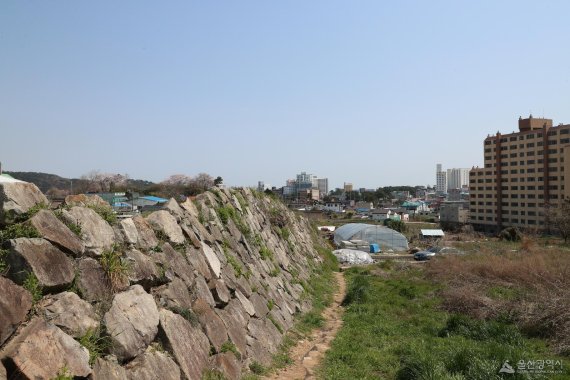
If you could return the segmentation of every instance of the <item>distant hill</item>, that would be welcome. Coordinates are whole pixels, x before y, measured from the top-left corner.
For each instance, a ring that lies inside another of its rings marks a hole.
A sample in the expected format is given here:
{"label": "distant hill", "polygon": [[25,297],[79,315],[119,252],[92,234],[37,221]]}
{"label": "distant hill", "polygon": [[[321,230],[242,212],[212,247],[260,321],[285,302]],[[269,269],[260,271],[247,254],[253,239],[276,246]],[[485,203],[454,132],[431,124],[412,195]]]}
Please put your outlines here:
{"label": "distant hill", "polygon": [[[81,183],[85,183],[85,180],[74,178],[75,179],[66,178],[53,174],[37,172],[16,172],[6,171],[5,173],[10,175],[15,178],[24,181],[34,183],[43,193],[47,193],[50,189],[54,189],[66,191],[70,191],[72,180],[74,189],[80,188]],[[155,185],[153,182],[144,180],[130,179],[129,178],[127,187],[133,189],[140,191],[143,191]]]}

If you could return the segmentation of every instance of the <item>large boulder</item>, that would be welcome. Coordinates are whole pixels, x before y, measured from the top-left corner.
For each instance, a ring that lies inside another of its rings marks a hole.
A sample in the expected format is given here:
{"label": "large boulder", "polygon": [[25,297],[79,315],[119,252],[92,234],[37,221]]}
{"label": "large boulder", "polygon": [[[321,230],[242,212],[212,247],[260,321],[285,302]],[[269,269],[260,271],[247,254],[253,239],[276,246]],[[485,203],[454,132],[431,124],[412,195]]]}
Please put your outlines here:
{"label": "large boulder", "polygon": [[22,284],[26,279],[29,273],[33,273],[37,278],[40,285],[45,289],[49,291],[55,291],[60,290],[70,285],[74,278],[75,274],[72,260],[56,247],[46,240],[39,238],[18,238],[10,241],[7,259],[9,266],[9,276],[17,283]]}
{"label": "large boulder", "polygon": [[28,291],[9,280],[1,276],[0,277],[0,346],[6,341],[17,328],[20,323],[23,322],[32,305],[32,299],[31,295]]}
{"label": "large boulder", "polygon": [[103,251],[111,248],[115,242],[115,234],[113,228],[98,214],[93,210],[89,208],[74,206],[69,211],[64,210],[63,213],[64,218],[70,222],[80,225],[82,232],[81,236],[87,252],[92,255],[97,256],[101,255]]}
{"label": "large boulder", "polygon": [[70,336],[54,325],[46,322],[40,317],[36,317],[7,345],[2,353],[4,357],[3,361],[9,360],[11,366],[22,378],[31,379],[53,379],[65,368],[70,376],[86,377],[92,372],[89,363],[89,352]]}
{"label": "large boulder", "polygon": [[211,307],[202,307],[198,314],[200,322],[213,347],[215,348],[217,352],[220,352],[222,346],[228,339],[228,337],[224,322],[221,319],[214,311]]}
{"label": "large boulder", "polygon": [[145,353],[139,356],[125,366],[128,380],[181,380],[181,374],[179,366],[167,354],[149,347]]}
{"label": "large boulder", "polygon": [[99,319],[92,306],[87,302],[82,300],[77,294],[70,292],[63,292],[45,299],[42,304],[43,313],[47,320],[59,327],[68,334],[76,338],[83,336],[90,330],[95,331],[99,326]]}
{"label": "large boulder", "polygon": [[123,380],[127,378],[127,373],[125,369],[118,364],[116,358],[112,356],[112,359],[108,358],[97,358],[94,364],[93,369],[92,380]]}
{"label": "large boulder", "polygon": [[141,216],[137,215],[132,218],[132,221],[136,228],[138,234],[137,237],[137,246],[141,249],[145,250],[149,250],[154,248],[160,243],[156,236],[150,224]]}
{"label": "large boulder", "polygon": [[32,224],[42,237],[66,251],[76,256],[80,256],[83,252],[85,248],[83,243],[79,237],[74,233],[50,211],[46,210],[41,210],[30,219],[31,226]]}
{"label": "large boulder", "polygon": [[159,316],[153,297],[149,294],[139,285],[133,285],[126,291],[116,294],[113,300],[110,310],[105,314],[104,319],[107,331],[111,337],[112,343],[112,353],[116,355],[119,360],[127,360],[136,356],[143,352],[146,348],[154,339],[158,330]]}
{"label": "large boulder", "polygon": [[0,226],[2,226],[14,222],[18,217],[27,212],[33,207],[40,204],[49,204],[48,200],[35,184],[15,180],[8,182],[0,180]]}
{"label": "large boulder", "polygon": [[208,339],[200,329],[199,327],[195,327],[189,322],[181,316],[165,309],[160,309],[160,320],[161,336],[173,354],[186,378],[191,379],[200,379],[204,370],[208,367],[208,358],[210,346]]}
{"label": "large boulder", "polygon": [[78,288],[81,293],[83,298],[90,302],[100,301],[110,298],[112,294],[111,291],[110,283],[100,263],[94,259],[90,258],[82,258],[78,260],[78,277],[77,284]]}
{"label": "large boulder", "polygon": [[258,360],[263,364],[268,364],[271,360],[271,355],[277,351],[282,339],[281,335],[277,329],[270,320],[254,318],[250,320],[248,327],[248,335],[247,339],[248,349],[248,355]]}
{"label": "large boulder", "polygon": [[150,224],[154,230],[163,235],[170,242],[176,244],[183,244],[185,240],[182,230],[178,224],[175,217],[165,210],[161,210],[153,212],[146,219]]}
{"label": "large boulder", "polygon": [[195,275],[192,267],[187,260],[185,252],[175,250],[170,244],[166,243],[162,245],[162,252],[158,252],[153,255],[167,272],[173,272],[176,276],[180,278],[190,287],[193,285]]}
{"label": "large boulder", "polygon": [[7,380],[7,375],[6,370],[3,364],[0,361],[0,380]]}
{"label": "large boulder", "polygon": [[192,309],[192,298],[187,286],[184,281],[176,277],[169,283],[162,286],[153,288],[152,292],[155,297],[157,304],[165,308],[188,309]]}
{"label": "large boulder", "polygon": [[126,257],[130,264],[129,278],[130,282],[142,285],[145,289],[150,290],[151,287],[165,282],[157,266],[151,258],[137,250],[133,249],[126,252]]}

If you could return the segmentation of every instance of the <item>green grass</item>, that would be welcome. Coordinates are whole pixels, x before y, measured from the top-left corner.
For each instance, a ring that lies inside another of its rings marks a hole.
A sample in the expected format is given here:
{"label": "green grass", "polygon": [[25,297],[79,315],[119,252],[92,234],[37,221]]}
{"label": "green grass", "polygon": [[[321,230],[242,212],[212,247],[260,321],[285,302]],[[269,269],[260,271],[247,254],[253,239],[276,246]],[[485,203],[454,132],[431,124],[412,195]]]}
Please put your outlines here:
{"label": "green grass", "polygon": [[8,253],[8,251],[3,249],[0,249],[0,275],[4,275],[8,272],[9,268],[9,265],[6,260],[6,257]]}
{"label": "green grass", "polygon": [[[346,273],[348,288],[344,304],[346,308],[343,325],[326,356],[321,371],[322,378],[331,379],[396,379],[400,380],[441,379],[529,379],[520,373],[499,376],[499,370],[506,360],[515,368],[518,361],[558,359],[564,361],[547,350],[543,341],[524,337],[516,326],[494,320],[487,321],[477,320],[461,315],[449,314],[441,310],[437,292],[439,286],[425,279],[419,269],[397,266],[385,268],[382,276],[373,274],[382,269],[380,265],[364,268],[351,268]],[[566,379],[570,372],[566,369],[564,374],[543,378]]]}
{"label": "green grass", "polygon": [[117,216],[111,207],[107,205],[89,205],[88,207],[90,208],[102,217],[105,221],[111,225],[116,225],[118,220]]}
{"label": "green grass", "polygon": [[96,359],[102,356],[109,350],[112,344],[110,338],[110,337],[103,335],[101,329],[88,329],[86,333],[78,339],[79,343],[89,351],[89,362],[91,366],[95,363]]}
{"label": "green grass", "polygon": [[35,274],[32,272],[28,272],[22,286],[31,293],[32,297],[32,304],[35,305],[42,298],[43,294],[43,288]]}
{"label": "green grass", "polygon": [[220,350],[222,353],[229,352],[233,353],[238,360],[241,360],[241,354],[233,342],[229,341],[225,341],[227,342],[223,343],[220,349]]}
{"label": "green grass", "polygon": [[270,259],[268,260],[273,260],[274,255],[272,251],[264,245],[260,247],[259,252],[261,256],[262,259],[265,260]]}
{"label": "green grass", "polygon": [[104,251],[99,259],[100,263],[108,278],[112,289],[114,292],[119,290],[124,285],[128,282],[128,277],[130,270],[130,266],[128,262],[122,258],[117,246],[113,246],[112,248]]}
{"label": "green grass", "polygon": [[35,227],[28,223],[18,223],[7,226],[4,230],[0,230],[0,246],[5,242],[11,239],[24,238],[40,238],[41,236]]}

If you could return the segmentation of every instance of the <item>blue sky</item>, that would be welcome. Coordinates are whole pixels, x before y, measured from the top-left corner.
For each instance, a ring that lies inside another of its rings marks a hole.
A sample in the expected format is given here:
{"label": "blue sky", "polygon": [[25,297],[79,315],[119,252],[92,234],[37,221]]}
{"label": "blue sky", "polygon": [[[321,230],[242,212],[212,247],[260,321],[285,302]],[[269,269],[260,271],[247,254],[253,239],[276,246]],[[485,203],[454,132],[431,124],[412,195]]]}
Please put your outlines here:
{"label": "blue sky", "polygon": [[570,123],[570,1],[405,1],[393,2],[369,1],[167,1],[2,1],[0,5],[0,159],[7,170],[40,171],[76,177],[95,169],[158,181],[176,173],[221,175],[229,185],[255,185],[259,179],[277,186],[303,170],[328,178],[332,187],[351,181],[358,187],[435,184],[435,165],[439,162],[446,168],[482,165],[482,141],[489,133],[515,131],[519,115],[547,116],[556,123]]}

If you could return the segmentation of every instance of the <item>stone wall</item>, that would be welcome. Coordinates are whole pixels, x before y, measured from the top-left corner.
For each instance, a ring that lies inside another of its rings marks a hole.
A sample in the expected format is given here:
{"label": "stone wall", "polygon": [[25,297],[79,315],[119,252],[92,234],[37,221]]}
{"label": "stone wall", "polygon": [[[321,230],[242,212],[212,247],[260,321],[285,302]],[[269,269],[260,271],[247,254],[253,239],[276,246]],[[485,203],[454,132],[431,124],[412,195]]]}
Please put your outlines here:
{"label": "stone wall", "polygon": [[238,379],[251,362],[269,364],[286,331],[292,327],[295,315],[309,310],[311,306],[302,286],[322,260],[313,248],[310,225],[270,197],[247,190],[213,190],[179,204],[173,198],[163,208],[148,215],[108,222],[103,217],[108,211],[95,199],[70,197],[62,210],[41,210],[33,215],[25,214],[45,198],[34,186],[10,184],[10,191],[3,191],[0,215],[11,216],[1,221],[5,230],[15,223],[33,237],[4,236],[2,259],[7,266],[0,277],[0,379],[18,374],[26,378],[52,378],[60,374],[98,379],[149,378],[174,379],[200,379],[208,369],[218,369],[229,379]]}

